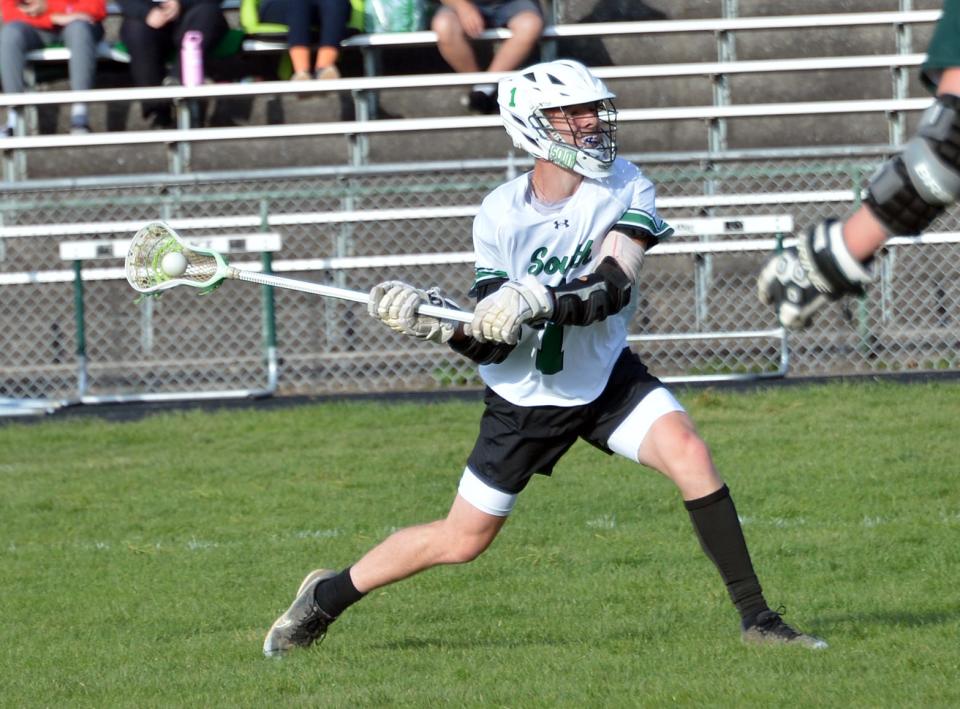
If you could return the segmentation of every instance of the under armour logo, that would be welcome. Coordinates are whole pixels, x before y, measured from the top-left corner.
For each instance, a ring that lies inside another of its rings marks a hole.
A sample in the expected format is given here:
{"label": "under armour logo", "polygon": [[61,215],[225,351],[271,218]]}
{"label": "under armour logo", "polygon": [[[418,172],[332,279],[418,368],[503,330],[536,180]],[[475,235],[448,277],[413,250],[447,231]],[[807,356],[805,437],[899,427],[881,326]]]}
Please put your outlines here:
{"label": "under armour logo", "polygon": [[563,227],[569,227],[569,222],[566,218],[562,220],[557,220],[553,221],[555,229],[559,230],[562,224]]}

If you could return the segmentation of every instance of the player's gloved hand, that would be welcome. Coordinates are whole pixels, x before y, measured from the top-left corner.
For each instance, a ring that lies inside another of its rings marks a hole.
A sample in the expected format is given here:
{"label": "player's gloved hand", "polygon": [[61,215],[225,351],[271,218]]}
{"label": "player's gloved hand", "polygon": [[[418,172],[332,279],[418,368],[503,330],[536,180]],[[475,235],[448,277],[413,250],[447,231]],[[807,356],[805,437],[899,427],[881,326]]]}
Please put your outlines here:
{"label": "player's gloved hand", "polygon": [[445,299],[436,287],[425,291],[402,281],[385,281],[374,286],[370,291],[368,303],[368,314],[381,321],[395,331],[419,339],[439,343],[446,343],[454,335],[455,324],[438,318],[419,314],[417,310],[421,304],[429,304],[444,307],[457,307],[452,302]]}
{"label": "player's gloved hand", "polygon": [[530,275],[519,281],[507,281],[496,291],[480,301],[474,313],[474,317],[470,326],[472,336],[477,340],[497,343],[516,344],[519,338],[522,325],[547,319],[552,315],[554,308],[554,298],[546,287]]}
{"label": "player's gloved hand", "polygon": [[758,291],[761,302],[775,305],[782,324],[789,329],[800,329],[810,324],[815,313],[827,302],[849,295],[864,295],[865,287],[875,278],[869,267],[852,256],[845,243],[842,222],[828,218],[815,225],[799,236],[796,248],[789,248],[769,258],[758,279]]}
{"label": "player's gloved hand", "polygon": [[811,282],[806,271],[800,261],[796,247],[790,247],[768,257],[758,279],[758,297],[764,304],[773,305],[781,324],[788,329],[798,330],[807,327],[812,321],[816,313],[830,301],[829,297],[816,289]]}

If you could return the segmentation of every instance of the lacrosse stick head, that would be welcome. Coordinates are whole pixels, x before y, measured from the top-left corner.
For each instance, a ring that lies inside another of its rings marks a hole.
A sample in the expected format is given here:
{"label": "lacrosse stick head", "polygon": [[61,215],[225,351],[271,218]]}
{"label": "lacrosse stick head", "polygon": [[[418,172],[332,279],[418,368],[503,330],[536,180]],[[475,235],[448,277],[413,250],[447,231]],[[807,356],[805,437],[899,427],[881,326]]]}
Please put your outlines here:
{"label": "lacrosse stick head", "polygon": [[[211,249],[202,248],[188,244],[167,224],[161,221],[145,224],[134,236],[127,251],[125,264],[126,278],[133,288],[142,293],[154,293],[180,285],[185,285],[210,290],[227,277],[229,267],[222,255]],[[164,271],[162,264],[165,256],[172,253],[183,255],[187,266],[180,274],[173,276]]]}

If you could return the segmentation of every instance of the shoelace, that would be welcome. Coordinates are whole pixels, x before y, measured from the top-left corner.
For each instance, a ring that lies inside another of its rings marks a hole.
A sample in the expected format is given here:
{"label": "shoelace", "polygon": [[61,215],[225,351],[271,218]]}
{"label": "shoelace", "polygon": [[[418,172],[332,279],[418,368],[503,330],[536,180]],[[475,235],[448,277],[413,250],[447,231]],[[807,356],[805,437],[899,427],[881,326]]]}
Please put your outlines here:
{"label": "shoelace", "polygon": [[791,640],[802,635],[783,621],[782,616],[786,614],[786,608],[781,605],[774,611],[769,611],[770,615],[766,618],[762,624],[758,623],[757,628],[764,633],[771,633],[788,637]]}
{"label": "shoelace", "polygon": [[297,642],[301,642],[306,641],[313,642],[322,637],[325,633],[327,628],[332,620],[316,603],[312,604],[308,613],[291,634],[292,639]]}

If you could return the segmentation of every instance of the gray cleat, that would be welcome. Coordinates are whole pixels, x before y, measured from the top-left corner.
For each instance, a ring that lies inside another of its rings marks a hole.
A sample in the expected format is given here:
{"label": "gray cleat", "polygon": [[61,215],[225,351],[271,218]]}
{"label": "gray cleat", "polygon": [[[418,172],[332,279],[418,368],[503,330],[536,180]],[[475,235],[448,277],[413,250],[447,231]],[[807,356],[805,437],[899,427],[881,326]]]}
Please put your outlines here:
{"label": "gray cleat", "polygon": [[263,646],[263,654],[268,657],[278,657],[294,647],[308,647],[324,636],[328,627],[335,619],[323,611],[314,601],[314,590],[319,583],[336,575],[335,571],[327,569],[317,569],[308,574],[300,585],[293,603],[272,625],[265,638]]}
{"label": "gray cleat", "polygon": [[745,644],[784,644],[804,646],[813,649],[828,649],[828,644],[820,638],[797,631],[782,620],[781,613],[769,609],[758,614],[753,624],[742,629],[742,639]]}

